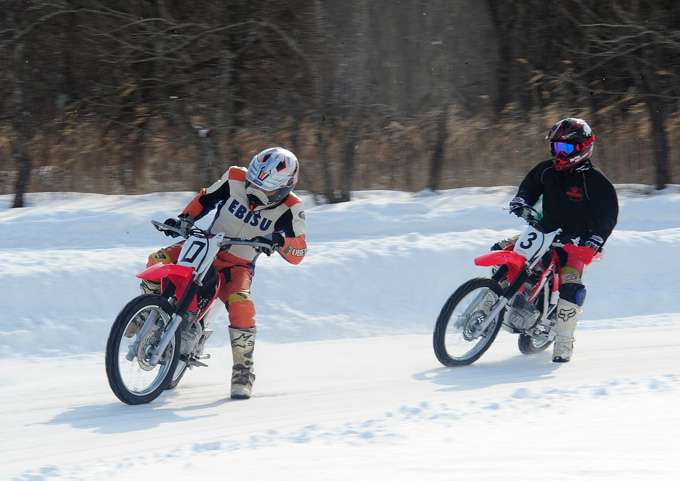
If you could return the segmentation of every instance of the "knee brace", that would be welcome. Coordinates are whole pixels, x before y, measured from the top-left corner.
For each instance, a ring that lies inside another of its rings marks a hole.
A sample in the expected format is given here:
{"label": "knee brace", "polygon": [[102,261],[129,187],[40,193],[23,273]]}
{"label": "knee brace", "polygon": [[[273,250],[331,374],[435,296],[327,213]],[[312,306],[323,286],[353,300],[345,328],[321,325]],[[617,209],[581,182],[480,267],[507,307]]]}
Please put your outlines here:
{"label": "knee brace", "polygon": [[561,298],[574,304],[578,305],[580,308],[584,304],[586,297],[587,292],[585,286],[580,283],[565,283],[560,286],[559,290]]}

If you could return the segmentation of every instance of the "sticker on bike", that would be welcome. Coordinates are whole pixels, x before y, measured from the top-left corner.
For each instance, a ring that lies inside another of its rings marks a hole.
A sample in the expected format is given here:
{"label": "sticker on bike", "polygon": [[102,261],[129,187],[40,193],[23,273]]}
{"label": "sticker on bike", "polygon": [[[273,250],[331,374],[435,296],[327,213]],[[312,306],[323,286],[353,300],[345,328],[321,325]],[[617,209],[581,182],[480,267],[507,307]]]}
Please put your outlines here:
{"label": "sticker on bike", "polygon": [[533,227],[529,226],[517,241],[514,251],[527,259],[531,258],[542,248],[544,241],[544,234]]}
{"label": "sticker on bike", "polygon": [[195,238],[189,238],[185,243],[181,251],[178,264],[197,268],[201,262],[202,258],[199,257],[206,247],[206,241]]}

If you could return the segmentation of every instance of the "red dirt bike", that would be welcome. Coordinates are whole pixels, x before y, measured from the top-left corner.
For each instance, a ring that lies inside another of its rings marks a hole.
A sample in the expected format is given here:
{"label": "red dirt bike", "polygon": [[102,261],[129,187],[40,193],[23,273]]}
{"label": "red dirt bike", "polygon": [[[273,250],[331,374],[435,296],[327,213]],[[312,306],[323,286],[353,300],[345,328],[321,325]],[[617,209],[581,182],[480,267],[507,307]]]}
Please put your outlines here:
{"label": "red dirt bike", "polygon": [[562,242],[561,229],[544,233],[537,218],[541,215],[531,207],[523,217],[530,224],[514,245],[480,255],[474,259],[476,265],[494,268],[492,277],[478,277],[464,283],[451,295],[443,307],[437,319],[433,337],[433,346],[437,359],[447,367],[469,365],[479,359],[490,347],[502,327],[511,333],[519,334],[518,345],[521,354],[531,354],[545,350],[555,339],[556,311],[560,284],[558,247],[563,249],[570,255],[575,255],[587,265],[602,255],[587,247]]}
{"label": "red dirt bike", "polygon": [[224,304],[217,298],[222,281],[213,264],[218,253],[234,245],[245,245],[264,249],[271,248],[267,244],[255,241],[226,237],[223,233],[213,234],[194,226],[186,231],[152,220],[153,225],[160,231],[169,231],[186,238],[176,264],[156,264],[138,273],[137,277],[144,279],[161,279],[162,295],[145,294],[132,299],[119,313],[111,328],[107,343],[105,364],[110,387],[116,396],[123,402],[131,405],[149,403],[160,395],[164,390],[175,388],[188,369],[199,366],[207,366],[202,361],[211,357],[204,354],[205,343],[213,331],[207,327],[225,311]]}

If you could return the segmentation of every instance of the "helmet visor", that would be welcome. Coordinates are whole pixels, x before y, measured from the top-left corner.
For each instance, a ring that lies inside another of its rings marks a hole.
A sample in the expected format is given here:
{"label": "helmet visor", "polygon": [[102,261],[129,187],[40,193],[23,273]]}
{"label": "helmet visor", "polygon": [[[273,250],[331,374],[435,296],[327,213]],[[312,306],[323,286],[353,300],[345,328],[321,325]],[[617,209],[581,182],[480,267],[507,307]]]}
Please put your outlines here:
{"label": "helmet visor", "polygon": [[277,190],[267,190],[261,187],[251,183],[248,187],[253,191],[258,193],[258,197],[263,198],[263,194],[269,201],[272,201],[275,196],[277,192]]}
{"label": "helmet visor", "polygon": [[254,183],[248,182],[246,188],[246,192],[249,196],[253,196],[260,200],[261,205],[270,205],[278,202],[284,199],[289,194],[293,187],[284,186],[270,191],[256,185]]}
{"label": "helmet visor", "polygon": [[575,145],[569,143],[561,142],[553,142],[552,145],[554,155],[558,155],[561,153],[568,155],[574,152],[575,148]]}

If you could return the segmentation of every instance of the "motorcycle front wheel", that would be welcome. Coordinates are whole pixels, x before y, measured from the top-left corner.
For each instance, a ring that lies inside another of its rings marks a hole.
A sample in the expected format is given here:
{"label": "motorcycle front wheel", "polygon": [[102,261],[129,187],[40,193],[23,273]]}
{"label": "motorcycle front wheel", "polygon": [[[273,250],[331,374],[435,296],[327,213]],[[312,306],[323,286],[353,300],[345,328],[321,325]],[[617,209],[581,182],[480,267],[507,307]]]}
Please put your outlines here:
{"label": "motorcycle front wheel", "polygon": [[158,397],[170,384],[177,369],[181,339],[179,328],[176,332],[156,365],[149,363],[152,355],[171,319],[173,308],[164,297],[156,295],[142,295],[129,302],[118,315],[111,329],[107,343],[105,364],[109,385],[116,396],[124,403],[133,405],[149,403]]}
{"label": "motorcycle front wheel", "polygon": [[502,294],[502,289],[498,282],[489,278],[482,277],[470,280],[459,287],[449,298],[443,307],[437,319],[433,337],[433,346],[436,357],[443,365],[449,367],[469,365],[481,357],[491,345],[498,333],[502,324],[503,312],[482,332],[481,325]]}
{"label": "motorcycle front wheel", "polygon": [[172,377],[171,381],[166,389],[170,390],[174,389],[179,383],[187,371],[188,367],[187,363],[180,359],[178,362]]}

